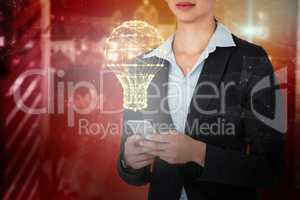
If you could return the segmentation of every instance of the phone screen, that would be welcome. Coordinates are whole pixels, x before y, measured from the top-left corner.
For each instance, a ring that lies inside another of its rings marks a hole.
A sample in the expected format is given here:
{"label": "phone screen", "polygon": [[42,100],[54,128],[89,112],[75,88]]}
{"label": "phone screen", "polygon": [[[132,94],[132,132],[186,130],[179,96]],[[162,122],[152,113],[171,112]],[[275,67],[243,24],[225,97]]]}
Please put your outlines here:
{"label": "phone screen", "polygon": [[143,136],[141,137],[147,137],[145,136],[150,135],[156,133],[156,132],[152,124],[149,120],[131,120],[127,121],[127,124],[135,135],[136,134]]}

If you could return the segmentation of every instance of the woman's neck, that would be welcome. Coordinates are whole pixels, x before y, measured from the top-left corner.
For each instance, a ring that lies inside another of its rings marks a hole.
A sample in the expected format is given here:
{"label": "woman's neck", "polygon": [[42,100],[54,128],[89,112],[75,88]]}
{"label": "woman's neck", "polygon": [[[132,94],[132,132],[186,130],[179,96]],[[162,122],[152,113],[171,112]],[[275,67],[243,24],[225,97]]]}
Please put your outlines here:
{"label": "woman's neck", "polygon": [[184,23],[186,22],[178,22],[177,25],[177,29],[173,45],[173,49],[175,53],[183,53],[193,55],[201,53],[208,43],[215,30],[216,24],[216,23],[213,16],[210,16],[205,18],[199,19],[194,22]]}

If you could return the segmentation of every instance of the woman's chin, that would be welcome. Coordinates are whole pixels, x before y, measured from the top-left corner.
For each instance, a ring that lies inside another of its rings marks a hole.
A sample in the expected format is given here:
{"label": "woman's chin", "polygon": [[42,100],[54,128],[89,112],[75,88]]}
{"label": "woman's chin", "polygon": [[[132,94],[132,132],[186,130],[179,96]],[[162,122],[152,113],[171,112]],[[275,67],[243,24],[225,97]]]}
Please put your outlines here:
{"label": "woman's chin", "polygon": [[197,17],[187,16],[177,16],[177,21],[181,23],[194,23],[197,19]]}
{"label": "woman's chin", "polygon": [[[203,20],[210,19],[211,17],[212,16],[206,13],[201,15],[198,12],[197,16],[194,12],[194,14],[190,13],[190,14],[185,13],[187,14],[177,14],[176,16],[177,22],[191,24],[191,23],[195,23],[200,20],[200,21]],[[213,14],[212,17],[213,19]]]}

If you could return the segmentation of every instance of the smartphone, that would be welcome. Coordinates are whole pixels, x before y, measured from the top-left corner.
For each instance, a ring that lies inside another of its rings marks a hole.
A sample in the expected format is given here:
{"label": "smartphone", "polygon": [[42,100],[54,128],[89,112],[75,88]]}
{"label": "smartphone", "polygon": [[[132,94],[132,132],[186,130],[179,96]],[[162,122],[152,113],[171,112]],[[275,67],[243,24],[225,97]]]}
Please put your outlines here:
{"label": "smartphone", "polygon": [[156,131],[152,124],[150,120],[128,120],[127,123],[128,127],[129,126],[133,133],[142,136],[144,138],[145,138],[150,135],[156,133]]}

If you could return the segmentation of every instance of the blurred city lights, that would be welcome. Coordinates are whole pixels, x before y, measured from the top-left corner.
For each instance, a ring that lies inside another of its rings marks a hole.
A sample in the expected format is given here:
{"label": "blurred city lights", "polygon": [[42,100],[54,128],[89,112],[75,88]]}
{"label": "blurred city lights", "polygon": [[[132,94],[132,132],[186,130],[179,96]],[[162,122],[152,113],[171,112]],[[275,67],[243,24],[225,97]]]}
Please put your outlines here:
{"label": "blurred city lights", "polygon": [[251,26],[247,25],[249,26],[242,27],[240,31],[244,36],[253,38],[266,39],[268,36],[268,32],[267,32],[265,27],[261,26],[254,26],[256,25]]}
{"label": "blurred city lights", "polygon": [[5,39],[2,35],[2,38],[0,35],[0,47],[3,47],[5,44]]}
{"label": "blurred city lights", "polygon": [[32,41],[27,42],[24,47],[25,49],[29,49],[33,48],[34,44],[34,41],[30,40]]}

